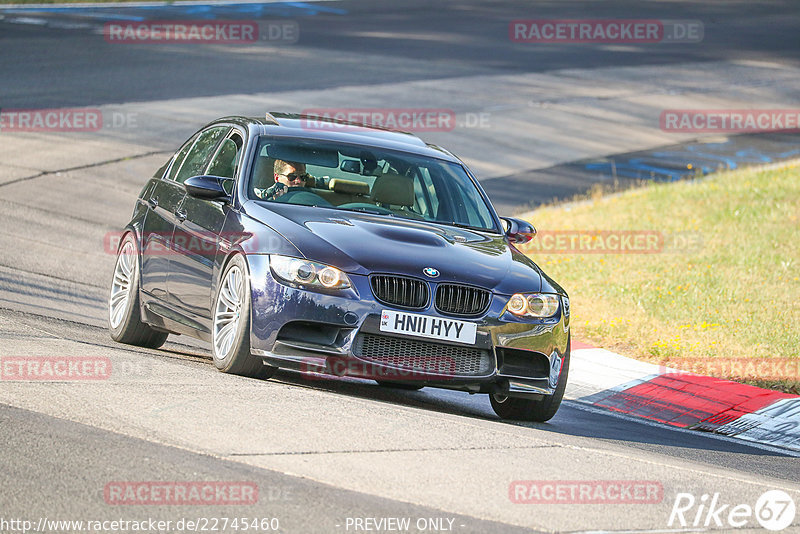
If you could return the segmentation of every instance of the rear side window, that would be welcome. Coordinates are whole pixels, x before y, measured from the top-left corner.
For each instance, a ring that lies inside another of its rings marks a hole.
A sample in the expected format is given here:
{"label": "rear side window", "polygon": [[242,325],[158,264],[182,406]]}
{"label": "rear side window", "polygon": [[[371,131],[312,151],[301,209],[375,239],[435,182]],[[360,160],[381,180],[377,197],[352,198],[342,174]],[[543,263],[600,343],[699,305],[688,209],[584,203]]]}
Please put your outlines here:
{"label": "rear side window", "polygon": [[173,161],[168,174],[163,178],[169,180],[173,180],[177,172],[180,168],[188,152],[194,144],[196,136],[185,143],[184,145],[177,153],[174,157],[174,161]]}
{"label": "rear side window", "polygon": [[176,172],[171,172],[170,178],[181,184],[188,178],[197,175],[202,174],[206,164],[221,137],[230,129],[226,126],[221,126],[206,130],[198,135],[182,162],[178,160],[182,159],[180,153],[172,169],[178,168]]}

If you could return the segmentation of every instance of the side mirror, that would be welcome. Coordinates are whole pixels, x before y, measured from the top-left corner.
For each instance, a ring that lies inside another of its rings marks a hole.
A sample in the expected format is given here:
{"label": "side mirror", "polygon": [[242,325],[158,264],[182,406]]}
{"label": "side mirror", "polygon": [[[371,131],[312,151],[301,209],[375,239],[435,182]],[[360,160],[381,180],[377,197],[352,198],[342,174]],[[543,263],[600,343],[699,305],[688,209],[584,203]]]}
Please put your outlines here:
{"label": "side mirror", "polygon": [[230,197],[222,185],[223,181],[232,180],[229,178],[224,178],[215,176],[203,175],[191,177],[185,180],[183,184],[186,191],[190,196],[201,199],[210,200],[226,200]]}
{"label": "side mirror", "polygon": [[536,234],[536,229],[529,223],[519,219],[508,217],[501,217],[506,227],[505,230],[510,242],[518,244],[528,243]]}

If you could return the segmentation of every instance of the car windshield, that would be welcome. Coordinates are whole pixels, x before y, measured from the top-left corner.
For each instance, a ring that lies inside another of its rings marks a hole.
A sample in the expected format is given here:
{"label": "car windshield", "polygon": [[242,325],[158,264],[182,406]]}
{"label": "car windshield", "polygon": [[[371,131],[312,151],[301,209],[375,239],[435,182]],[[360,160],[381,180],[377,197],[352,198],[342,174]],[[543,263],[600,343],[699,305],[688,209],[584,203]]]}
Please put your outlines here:
{"label": "car windshield", "polygon": [[489,208],[476,187],[461,165],[438,159],[376,148],[316,141],[262,137],[257,150],[248,189],[249,198],[269,202],[295,204],[363,212],[391,217],[398,217],[458,226],[493,232],[497,230]]}

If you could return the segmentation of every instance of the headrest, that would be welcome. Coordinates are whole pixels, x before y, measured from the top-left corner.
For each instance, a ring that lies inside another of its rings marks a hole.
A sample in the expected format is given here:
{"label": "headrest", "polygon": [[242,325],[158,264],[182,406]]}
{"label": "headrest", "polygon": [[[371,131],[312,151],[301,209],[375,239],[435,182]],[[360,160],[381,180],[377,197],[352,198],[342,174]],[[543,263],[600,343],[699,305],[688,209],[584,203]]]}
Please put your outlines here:
{"label": "headrest", "polygon": [[336,178],[331,180],[329,184],[330,189],[337,193],[356,195],[357,194],[361,194],[368,195],[370,191],[369,184],[359,181],[340,179]]}
{"label": "headrest", "polygon": [[387,173],[378,177],[373,185],[371,196],[377,202],[383,204],[403,206],[413,206],[414,202],[414,188],[412,179],[398,174]]}
{"label": "headrest", "polygon": [[251,190],[255,188],[265,189],[271,186],[275,183],[274,174],[274,165],[275,159],[266,157],[260,156],[255,161],[253,174],[253,178],[250,185]]}

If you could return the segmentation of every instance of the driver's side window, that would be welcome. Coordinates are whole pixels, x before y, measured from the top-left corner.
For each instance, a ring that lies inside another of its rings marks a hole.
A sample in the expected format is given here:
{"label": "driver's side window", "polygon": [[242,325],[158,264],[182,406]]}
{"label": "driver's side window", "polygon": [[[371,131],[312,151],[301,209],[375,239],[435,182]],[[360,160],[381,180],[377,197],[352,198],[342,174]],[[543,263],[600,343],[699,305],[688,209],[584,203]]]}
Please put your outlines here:
{"label": "driver's side window", "polygon": [[229,195],[232,191],[235,177],[240,162],[243,144],[243,139],[237,132],[233,132],[230,136],[222,141],[210,163],[206,172],[209,175],[232,179],[223,182],[223,187]]}
{"label": "driver's side window", "polygon": [[208,175],[234,179],[237,168],[241,149],[243,143],[241,138],[238,134],[234,134],[222,141],[208,168]]}

